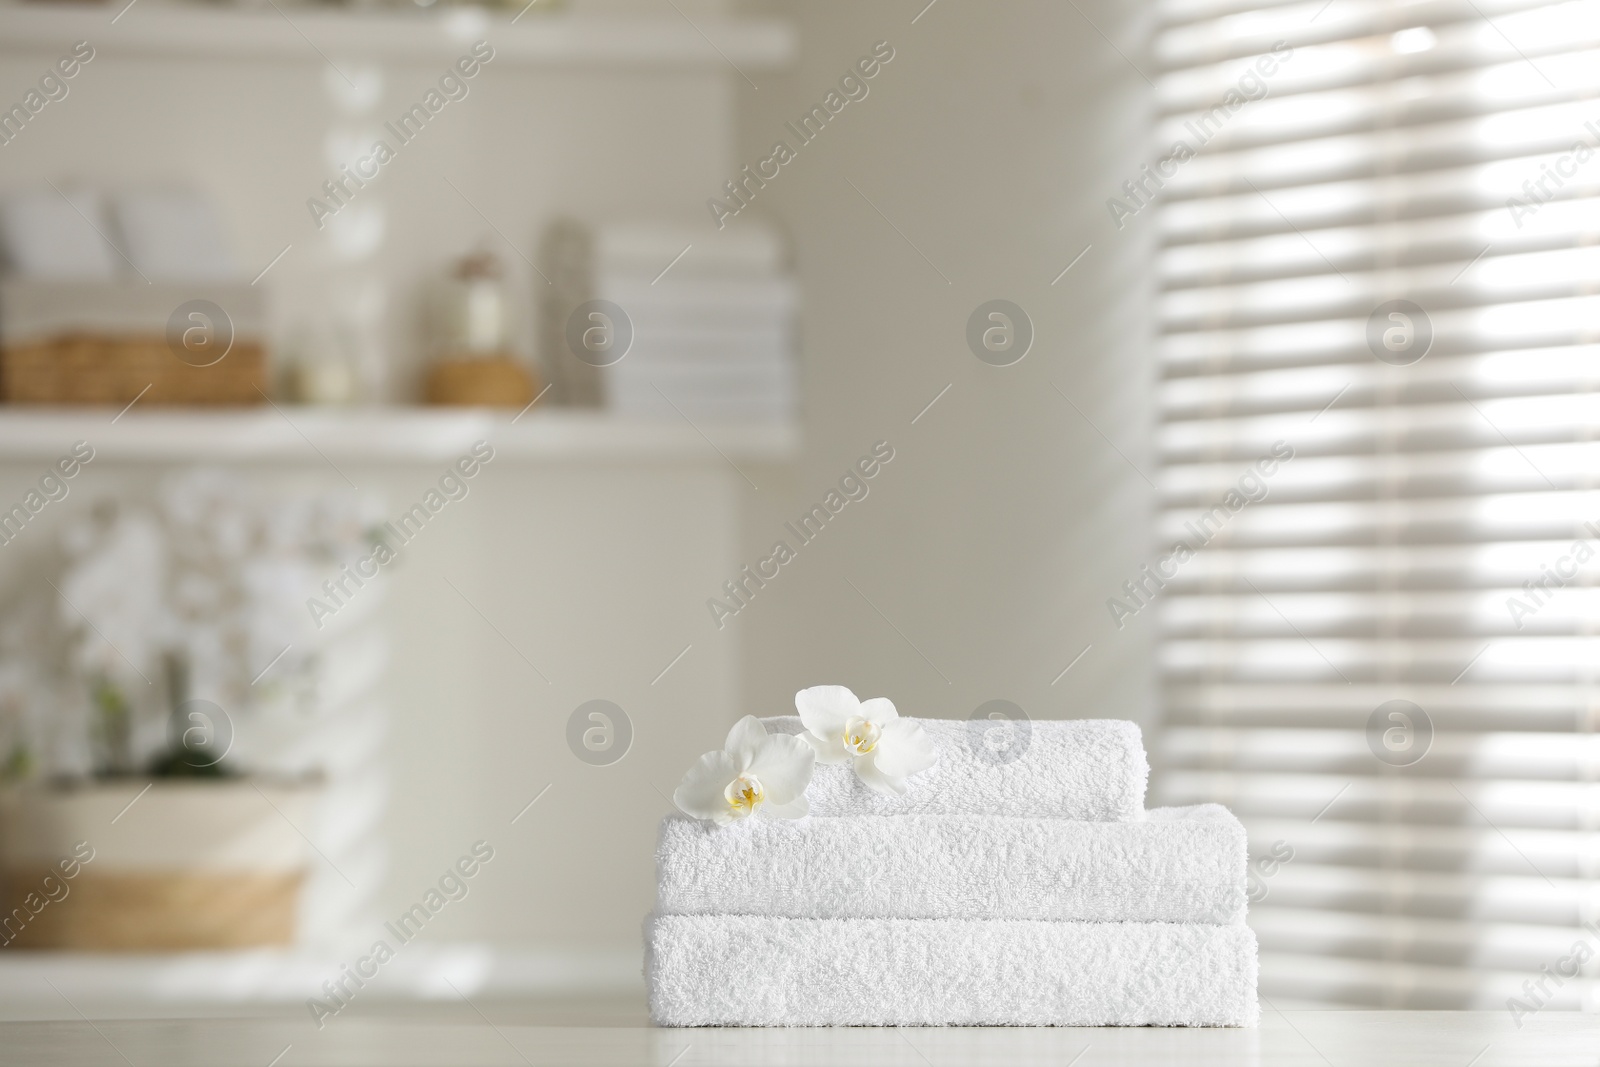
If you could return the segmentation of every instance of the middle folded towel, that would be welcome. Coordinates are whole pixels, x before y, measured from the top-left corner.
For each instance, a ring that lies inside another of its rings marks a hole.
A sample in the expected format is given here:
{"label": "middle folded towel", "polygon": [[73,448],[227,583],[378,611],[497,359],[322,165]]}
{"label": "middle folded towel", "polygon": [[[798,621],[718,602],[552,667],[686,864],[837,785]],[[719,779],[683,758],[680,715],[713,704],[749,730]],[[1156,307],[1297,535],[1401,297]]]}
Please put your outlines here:
{"label": "middle folded towel", "polygon": [[657,847],[658,914],[743,915],[819,919],[852,918],[936,919],[965,918],[1242,924],[1246,910],[1246,835],[1240,822],[1222,805],[1206,804],[1192,807],[1155,809],[1135,821],[1103,822],[984,816],[918,815],[844,818],[812,817],[789,823],[755,817],[719,829],[676,814],[662,820]]}

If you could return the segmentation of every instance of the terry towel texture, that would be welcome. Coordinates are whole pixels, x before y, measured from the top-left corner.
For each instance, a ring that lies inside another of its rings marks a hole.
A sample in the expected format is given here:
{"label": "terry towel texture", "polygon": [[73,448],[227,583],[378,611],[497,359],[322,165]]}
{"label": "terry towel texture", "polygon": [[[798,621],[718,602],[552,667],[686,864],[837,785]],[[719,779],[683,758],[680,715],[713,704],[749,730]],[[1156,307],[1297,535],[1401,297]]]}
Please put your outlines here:
{"label": "terry towel texture", "polygon": [[1224,806],[1209,804],[1183,808],[1154,809],[1138,821],[1102,822],[974,816],[902,816],[856,819],[813,817],[790,823],[756,817],[719,829],[683,816],[668,816],[661,825],[657,851],[658,911],[664,914],[723,914],[801,918],[955,918],[1242,923],[1246,908],[1246,836],[1242,825]]}
{"label": "terry towel texture", "polygon": [[[850,765],[817,765],[806,794],[813,816],[890,815],[984,815],[1108,821],[1141,818],[1149,769],[1138,725],[1124,720],[1041,720],[1007,726],[987,721],[915,719],[928,731],[938,751],[938,763],[910,779],[906,795],[896,797],[876,793],[860,783]],[[799,734],[805,732],[798,715],[763,719],[769,733]],[[995,742],[1009,735],[1010,748],[998,749]]]}
{"label": "terry towel texture", "polygon": [[1084,923],[988,920],[802,919],[735,916],[658,916],[647,929],[647,975],[652,1019],[666,1026],[753,1025],[1142,1025],[1253,1026],[1258,1021],[1256,940],[1248,926],[1151,923]]}

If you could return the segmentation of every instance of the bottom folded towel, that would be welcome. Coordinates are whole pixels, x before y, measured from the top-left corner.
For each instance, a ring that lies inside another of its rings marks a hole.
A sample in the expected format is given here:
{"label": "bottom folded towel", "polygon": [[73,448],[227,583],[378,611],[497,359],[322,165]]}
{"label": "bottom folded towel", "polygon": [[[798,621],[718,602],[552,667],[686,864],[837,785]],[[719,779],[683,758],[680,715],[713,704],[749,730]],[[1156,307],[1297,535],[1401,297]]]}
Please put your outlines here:
{"label": "bottom folded towel", "polygon": [[691,916],[653,916],[647,927],[646,967],[652,1020],[662,1026],[981,1025],[1119,1025],[1254,1026],[1258,1020],[1256,939],[1246,925],[1001,920],[803,919],[721,915]]}

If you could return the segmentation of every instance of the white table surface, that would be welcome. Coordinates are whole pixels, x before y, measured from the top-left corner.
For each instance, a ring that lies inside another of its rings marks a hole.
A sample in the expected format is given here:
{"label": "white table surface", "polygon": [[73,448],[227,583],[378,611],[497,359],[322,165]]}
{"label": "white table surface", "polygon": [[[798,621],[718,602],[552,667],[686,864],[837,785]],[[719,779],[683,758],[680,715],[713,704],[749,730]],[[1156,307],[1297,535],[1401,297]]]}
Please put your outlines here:
{"label": "white table surface", "polygon": [[1258,1030],[1125,1028],[1121,1029],[653,1029],[617,1015],[596,1015],[576,1006],[553,1013],[583,1025],[542,1025],[552,1013],[519,1011],[515,1005],[482,1004],[442,1015],[427,1011],[336,1018],[318,1032],[308,1017],[291,1014],[256,1019],[106,1020],[65,1019],[0,1024],[0,1064],[126,1067],[372,1065],[659,1065],[885,1065],[923,1067],[988,1064],[1099,1067],[1122,1064],[1341,1067],[1424,1065],[1431,1067],[1559,1067],[1600,1064],[1600,1016],[1550,1011],[1524,1020],[1520,1030],[1506,1012],[1267,1011]]}

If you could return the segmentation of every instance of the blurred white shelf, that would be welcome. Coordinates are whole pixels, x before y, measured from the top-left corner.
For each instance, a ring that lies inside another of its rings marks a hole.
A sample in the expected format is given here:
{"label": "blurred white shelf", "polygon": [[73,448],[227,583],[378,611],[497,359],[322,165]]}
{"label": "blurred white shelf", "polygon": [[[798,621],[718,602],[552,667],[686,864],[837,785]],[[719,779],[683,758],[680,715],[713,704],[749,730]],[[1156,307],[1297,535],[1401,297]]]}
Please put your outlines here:
{"label": "blurred white shelf", "polygon": [[449,63],[476,40],[487,40],[496,51],[494,65],[604,64],[630,66],[727,66],[769,68],[791,63],[796,53],[796,34],[790,23],[767,18],[684,17],[667,8],[662,15],[609,17],[540,13],[536,8],[512,21],[517,13],[460,7],[431,11],[329,9],[287,3],[242,7],[189,5],[142,0],[123,11],[126,0],[108,0],[108,4],[44,3],[0,5],[0,53],[34,52],[54,56],[78,40],[90,40],[99,56],[222,59],[250,58],[315,63],[347,57]]}
{"label": "blurred white shelf", "polygon": [[[178,1017],[240,1010],[251,1005],[302,1004],[307,997],[323,997],[322,982],[339,976],[341,967],[360,956],[371,943],[369,939],[344,950],[264,949],[160,954],[18,951],[0,958],[0,1020],[76,1019],[75,1007],[100,1017]],[[640,951],[576,953],[498,947],[462,942],[419,942],[402,946],[360,996],[360,1002],[458,1000],[461,994],[491,998],[580,993],[642,993]]]}
{"label": "blurred white shelf", "polygon": [[717,423],[675,417],[657,421],[626,418],[602,412],[535,408],[513,422],[513,413],[473,409],[394,408],[342,409],[283,406],[240,409],[132,409],[121,415],[106,408],[34,409],[0,407],[0,462],[54,460],[81,439],[97,450],[97,462],[217,462],[338,463],[400,463],[452,461],[479,440],[489,441],[499,457],[535,462],[593,461],[725,463],[725,459],[776,463],[792,459],[799,450],[799,429],[793,422]]}

